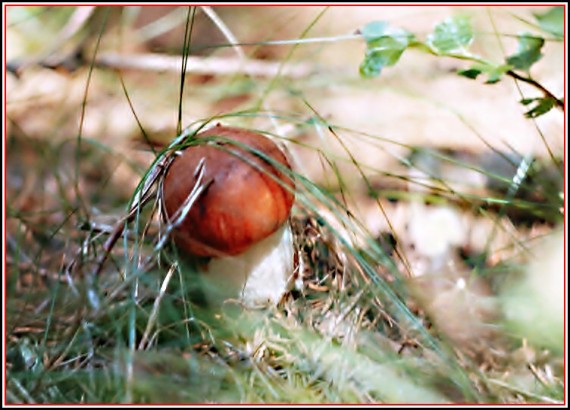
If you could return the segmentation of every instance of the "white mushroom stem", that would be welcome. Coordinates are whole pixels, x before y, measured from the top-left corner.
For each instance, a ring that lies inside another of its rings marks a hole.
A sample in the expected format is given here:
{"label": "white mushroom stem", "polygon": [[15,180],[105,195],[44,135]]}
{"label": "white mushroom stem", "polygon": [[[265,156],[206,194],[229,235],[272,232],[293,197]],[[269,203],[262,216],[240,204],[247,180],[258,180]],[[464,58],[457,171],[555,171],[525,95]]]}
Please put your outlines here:
{"label": "white mushroom stem", "polygon": [[293,238],[290,223],[286,223],[274,233],[251,247],[241,254],[234,256],[212,258],[206,266],[201,269],[205,284],[204,291],[209,302],[213,304],[217,304],[228,299],[237,299],[248,307],[258,307],[272,305],[276,305],[293,282],[294,264],[294,251]]}

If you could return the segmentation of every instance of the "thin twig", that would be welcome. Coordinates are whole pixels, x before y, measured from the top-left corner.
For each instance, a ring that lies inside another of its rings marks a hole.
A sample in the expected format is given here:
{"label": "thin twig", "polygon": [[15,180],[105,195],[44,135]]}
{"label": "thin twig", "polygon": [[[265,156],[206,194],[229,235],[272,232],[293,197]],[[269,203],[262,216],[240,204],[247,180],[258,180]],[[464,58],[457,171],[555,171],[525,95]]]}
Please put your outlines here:
{"label": "thin twig", "polygon": [[[197,166],[195,172],[196,178],[197,178],[193,188],[184,201],[172,216],[169,218],[167,214],[164,214],[167,224],[164,234],[155,247],[153,251],[157,252],[163,247],[171,232],[184,221],[194,204],[198,199],[209,187],[213,182],[213,178],[203,183],[203,180],[205,172],[205,161],[203,158]],[[160,183],[161,187],[158,191],[162,191],[163,179]]]}
{"label": "thin twig", "polygon": [[103,253],[99,259],[95,273],[96,276],[100,273],[112,249],[118,240],[123,234],[127,223],[133,220],[137,213],[151,198],[153,194],[152,187],[160,176],[168,167],[173,158],[170,154],[155,165],[153,169],[148,175],[142,188],[135,196],[131,207],[128,214],[119,221],[115,226],[112,233],[103,245]]}
{"label": "thin twig", "polygon": [[[271,77],[276,76],[280,69],[281,63],[249,59],[242,61],[240,59],[223,57],[205,57],[187,56],[186,72],[201,74],[222,75],[230,75],[241,73],[259,77]],[[116,69],[128,69],[180,73],[181,57],[158,54],[119,54],[110,52],[99,54],[95,59],[95,65]],[[315,72],[314,66],[305,64],[289,64],[284,66],[280,74],[295,79],[308,77]]]}
{"label": "thin twig", "polygon": [[524,82],[533,86],[541,91],[548,98],[553,100],[558,108],[564,112],[565,110],[565,105],[563,101],[555,96],[547,89],[541,84],[535,80],[531,78],[522,76],[514,71],[510,70],[506,72],[506,74],[517,80]]}

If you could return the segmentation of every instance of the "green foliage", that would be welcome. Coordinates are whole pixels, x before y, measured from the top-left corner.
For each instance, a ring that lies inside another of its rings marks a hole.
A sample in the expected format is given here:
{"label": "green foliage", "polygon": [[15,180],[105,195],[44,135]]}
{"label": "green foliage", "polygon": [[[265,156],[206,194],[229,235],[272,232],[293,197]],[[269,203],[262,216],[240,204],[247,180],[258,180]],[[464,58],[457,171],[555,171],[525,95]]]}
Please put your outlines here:
{"label": "green foliage", "polygon": [[555,107],[556,103],[555,99],[548,97],[542,98],[536,98],[524,99],[519,102],[526,106],[535,103],[535,105],[532,109],[525,113],[526,118],[535,118],[540,116],[546,113]]}
{"label": "green foliage", "polygon": [[464,70],[459,70],[458,74],[471,79],[475,79],[481,74],[487,74],[486,84],[492,84],[500,81],[504,74],[513,68],[512,66],[508,65],[497,65],[499,66],[484,64],[474,64],[471,68]]}
{"label": "green foliage", "polygon": [[564,35],[564,7],[560,6],[555,6],[548,11],[542,14],[537,13],[533,15],[539,23],[540,27],[543,31],[552,35],[556,38],[562,40]]}
{"label": "green foliage", "polygon": [[381,21],[377,21],[369,24],[362,29],[362,34],[366,41],[367,47],[364,60],[360,66],[360,73],[363,77],[368,78],[375,77],[379,75],[384,67],[395,65],[399,60],[401,56],[412,40],[410,33],[400,29],[388,29],[388,23]]}
{"label": "green foliage", "polygon": [[458,53],[464,54],[466,52],[466,48],[470,45],[473,39],[473,34],[470,22],[468,18],[464,16],[457,16],[459,17],[449,18],[435,27],[434,33],[429,35],[427,38],[427,45],[437,53],[439,54]]}
{"label": "green foliage", "polygon": [[387,27],[388,27],[388,23],[384,21],[375,21],[366,25],[361,31],[362,36],[364,37],[367,42],[373,41],[385,35]]}
{"label": "green foliage", "polygon": [[[481,74],[486,76],[485,84],[493,84],[499,82],[506,75],[531,84],[540,89],[546,95],[543,97],[520,101],[525,105],[536,103],[534,107],[524,115],[530,118],[534,118],[546,113],[555,107],[561,107],[562,103],[531,77],[530,68],[542,58],[542,50],[546,39],[530,33],[524,33],[518,36],[518,51],[500,62],[493,62],[473,53],[469,49],[475,38],[469,18],[465,16],[451,17],[436,25],[433,32],[428,35],[425,41],[418,40],[413,34],[398,28],[392,28],[384,21],[371,22],[362,29],[361,33],[367,44],[364,59],[360,66],[360,73],[363,78],[378,77],[384,67],[396,65],[405,49],[412,47],[434,55],[455,58],[472,62],[472,66],[456,71],[459,75],[471,79],[477,79]],[[541,29],[559,38],[563,36],[564,22],[564,11],[562,7],[554,7],[545,14],[533,14]],[[523,72],[524,76],[518,73]]]}
{"label": "green foliage", "polygon": [[535,63],[542,57],[541,50],[545,42],[543,38],[534,36],[528,33],[524,33],[518,37],[519,39],[519,47],[517,53],[507,58],[507,63],[518,69],[528,72],[531,66]]}

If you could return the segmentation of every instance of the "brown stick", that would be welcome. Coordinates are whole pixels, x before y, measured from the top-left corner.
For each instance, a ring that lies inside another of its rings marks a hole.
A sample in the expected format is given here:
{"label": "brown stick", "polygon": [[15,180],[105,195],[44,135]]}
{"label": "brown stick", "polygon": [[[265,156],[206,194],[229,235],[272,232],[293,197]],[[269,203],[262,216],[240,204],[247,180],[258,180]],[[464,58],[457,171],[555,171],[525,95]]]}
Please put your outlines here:
{"label": "brown stick", "polygon": [[505,73],[513,78],[531,85],[543,92],[545,96],[555,101],[556,107],[565,112],[565,106],[564,102],[556,97],[547,89],[541,84],[531,78],[522,76],[519,74],[511,70],[510,70]]}

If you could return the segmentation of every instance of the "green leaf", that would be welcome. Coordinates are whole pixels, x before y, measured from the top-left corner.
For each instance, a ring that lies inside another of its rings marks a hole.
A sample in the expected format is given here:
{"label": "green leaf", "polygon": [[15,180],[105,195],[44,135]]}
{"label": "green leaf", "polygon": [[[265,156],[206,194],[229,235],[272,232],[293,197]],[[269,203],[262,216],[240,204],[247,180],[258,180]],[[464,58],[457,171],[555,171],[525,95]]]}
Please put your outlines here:
{"label": "green leaf", "polygon": [[543,115],[548,112],[555,107],[557,101],[550,97],[545,97],[541,98],[524,99],[519,102],[524,105],[529,105],[533,103],[537,103],[532,109],[525,113],[525,117],[530,118],[535,118],[539,116]]}
{"label": "green leaf", "polygon": [[379,38],[385,35],[387,27],[388,27],[388,23],[384,21],[373,21],[362,28],[361,33],[365,39],[367,43],[371,41]]}
{"label": "green leaf", "polygon": [[473,35],[471,25],[469,19],[464,16],[456,16],[458,17],[449,18],[435,27],[434,33],[430,34],[427,39],[427,43],[437,52],[443,54],[454,52],[460,52],[465,51],[465,48],[470,45],[473,39]]}
{"label": "green leaf", "polygon": [[367,30],[367,34],[363,34],[367,40],[367,47],[364,60],[360,66],[360,75],[368,79],[379,75],[384,67],[392,66],[398,62],[402,54],[409,45],[413,38],[412,34],[400,29],[393,29],[387,30],[387,26],[380,27],[380,24],[370,27],[370,24],[362,31]]}
{"label": "green leaf", "polygon": [[519,38],[519,45],[517,53],[507,58],[507,63],[518,69],[528,71],[532,65],[538,61],[543,56],[541,50],[545,42],[543,38],[534,36],[528,33],[525,33],[517,37]]}
{"label": "green leaf", "polygon": [[487,79],[485,82],[488,84],[493,84],[499,81],[505,73],[512,69],[513,67],[509,65],[497,65],[499,66],[480,64],[476,64],[466,70],[459,70],[458,74],[466,77],[471,79],[475,79],[481,74],[487,74]]}
{"label": "green leaf", "polygon": [[503,76],[506,73],[514,67],[510,65],[500,65],[498,66],[490,66],[490,69],[486,72],[488,76],[486,83],[489,84],[493,84],[499,81]]}
{"label": "green leaf", "polygon": [[542,30],[554,36],[559,39],[562,39],[564,34],[564,7],[560,6],[555,6],[548,11],[542,14],[535,13],[534,15],[540,26]]}
{"label": "green leaf", "polygon": [[361,64],[359,68],[360,75],[365,78],[371,78],[379,76],[383,68],[382,64],[370,56],[366,56],[364,60]]}
{"label": "green leaf", "polygon": [[471,79],[476,79],[482,72],[480,69],[472,68],[465,70],[459,70],[457,73],[462,76],[464,76]]}

